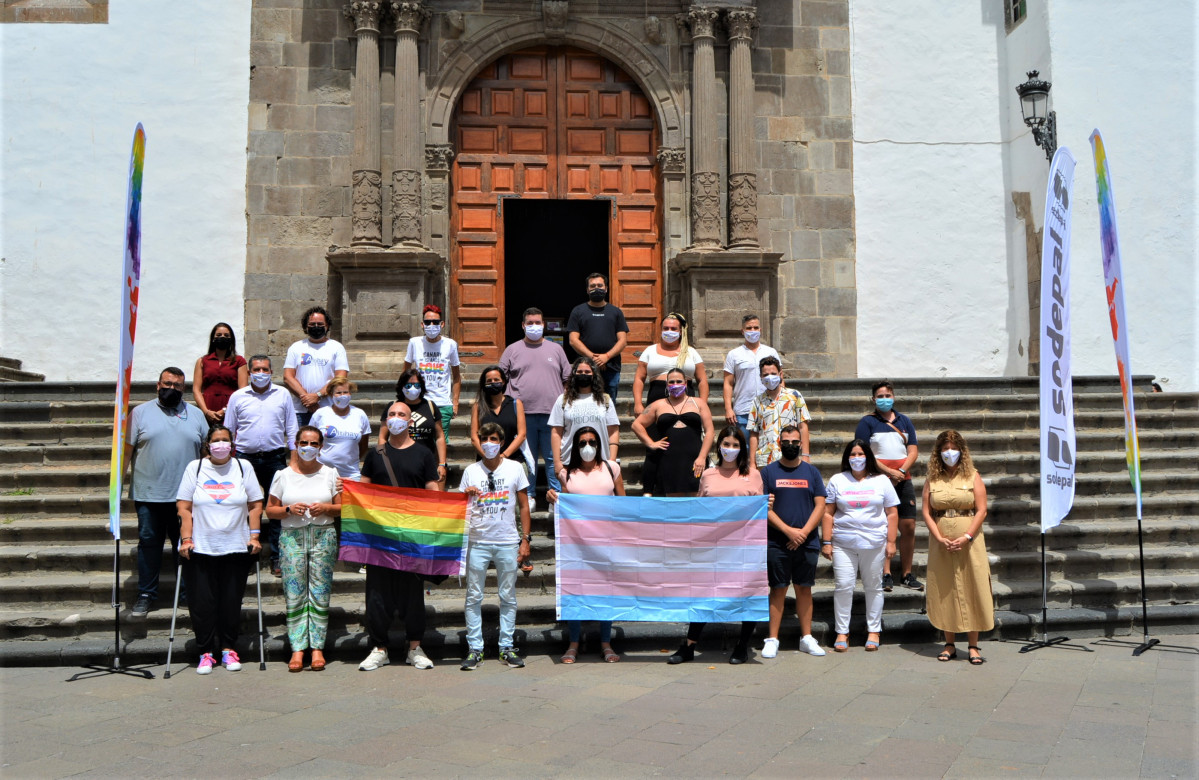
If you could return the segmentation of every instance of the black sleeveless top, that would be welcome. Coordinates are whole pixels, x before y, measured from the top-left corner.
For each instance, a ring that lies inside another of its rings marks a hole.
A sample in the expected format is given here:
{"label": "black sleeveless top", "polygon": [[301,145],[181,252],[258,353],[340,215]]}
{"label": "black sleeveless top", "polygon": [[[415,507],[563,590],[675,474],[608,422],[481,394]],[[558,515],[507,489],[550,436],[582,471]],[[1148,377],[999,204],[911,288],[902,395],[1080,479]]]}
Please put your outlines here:
{"label": "black sleeveless top", "polygon": [[518,432],[518,418],[514,399],[510,396],[504,394],[498,414],[493,412],[485,402],[479,406],[479,422],[480,428],[484,423],[491,422],[499,424],[504,429],[504,438],[503,449],[508,449]]}

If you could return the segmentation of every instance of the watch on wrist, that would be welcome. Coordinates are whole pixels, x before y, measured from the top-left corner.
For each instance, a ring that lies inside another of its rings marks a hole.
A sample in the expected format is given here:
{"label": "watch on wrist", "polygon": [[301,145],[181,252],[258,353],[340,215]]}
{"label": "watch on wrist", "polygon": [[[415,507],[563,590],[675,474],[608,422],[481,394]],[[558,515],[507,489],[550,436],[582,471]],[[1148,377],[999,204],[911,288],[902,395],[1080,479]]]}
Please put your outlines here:
{"label": "watch on wrist", "polygon": [[531,545],[532,538],[531,534],[524,534],[521,538],[523,542],[530,543]]}

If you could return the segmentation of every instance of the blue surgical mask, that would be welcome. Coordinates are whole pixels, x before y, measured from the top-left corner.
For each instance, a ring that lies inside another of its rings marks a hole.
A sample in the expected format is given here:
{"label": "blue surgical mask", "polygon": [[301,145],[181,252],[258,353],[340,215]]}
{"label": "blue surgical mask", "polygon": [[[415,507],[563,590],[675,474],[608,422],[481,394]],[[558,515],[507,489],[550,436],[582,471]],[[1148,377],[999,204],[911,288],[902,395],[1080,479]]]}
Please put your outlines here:
{"label": "blue surgical mask", "polygon": [[893,409],[894,399],[892,398],[876,398],[875,401],[876,408],[881,412],[889,412]]}

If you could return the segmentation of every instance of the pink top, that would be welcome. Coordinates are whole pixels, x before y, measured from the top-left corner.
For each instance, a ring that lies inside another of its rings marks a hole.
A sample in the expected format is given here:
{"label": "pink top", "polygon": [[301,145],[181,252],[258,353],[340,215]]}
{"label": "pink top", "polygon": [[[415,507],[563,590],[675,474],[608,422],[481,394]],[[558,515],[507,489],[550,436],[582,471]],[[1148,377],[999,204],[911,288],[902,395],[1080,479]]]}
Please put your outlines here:
{"label": "pink top", "polygon": [[559,476],[563,482],[564,493],[581,495],[610,496],[615,495],[615,480],[621,476],[620,464],[610,461],[606,461],[588,473],[578,470],[569,473],[569,478],[566,478],[566,471],[561,472]]}
{"label": "pink top", "polygon": [[742,476],[735,470],[730,478],[723,476],[717,467],[708,467],[701,476],[698,495],[702,497],[728,497],[762,495],[765,491],[761,474],[758,470],[751,467],[748,476]]}

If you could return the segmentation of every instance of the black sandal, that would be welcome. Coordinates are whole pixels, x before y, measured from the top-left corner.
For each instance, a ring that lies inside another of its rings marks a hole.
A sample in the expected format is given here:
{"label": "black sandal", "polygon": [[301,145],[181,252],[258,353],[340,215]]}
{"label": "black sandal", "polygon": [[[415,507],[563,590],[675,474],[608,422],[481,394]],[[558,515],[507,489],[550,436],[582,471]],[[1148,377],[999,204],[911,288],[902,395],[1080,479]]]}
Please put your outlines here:
{"label": "black sandal", "polygon": [[937,656],[937,660],[941,662],[948,662],[956,659],[957,655],[956,648],[953,643],[945,643],[945,649]]}
{"label": "black sandal", "polygon": [[981,654],[979,647],[975,646],[968,646],[968,650],[977,651],[979,655],[970,655],[969,659],[969,663],[976,666],[984,664],[986,660]]}

